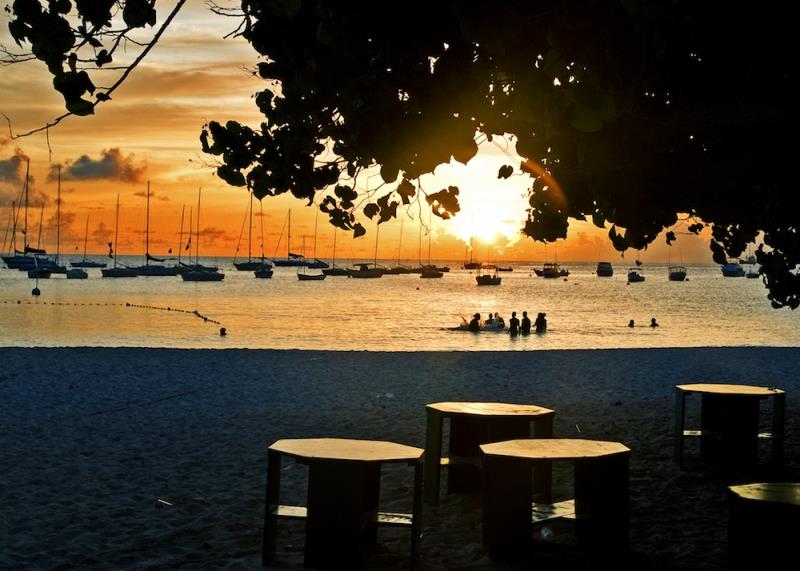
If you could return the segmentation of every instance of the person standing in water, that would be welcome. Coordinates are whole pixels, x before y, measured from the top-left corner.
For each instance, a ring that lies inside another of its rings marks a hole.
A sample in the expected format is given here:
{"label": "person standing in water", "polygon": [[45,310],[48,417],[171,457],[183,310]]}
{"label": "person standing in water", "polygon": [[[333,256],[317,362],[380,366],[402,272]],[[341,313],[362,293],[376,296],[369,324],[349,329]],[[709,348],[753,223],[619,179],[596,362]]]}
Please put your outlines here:
{"label": "person standing in water", "polygon": [[516,316],[516,312],[512,312],[512,316],[509,322],[509,333],[511,337],[516,337],[519,333],[519,329],[520,321]]}
{"label": "person standing in water", "polygon": [[531,322],[528,316],[527,311],[523,311],[523,317],[521,321],[520,332],[523,335],[529,335],[531,330]]}
{"label": "person standing in water", "polygon": [[535,329],[537,333],[544,333],[547,328],[547,323],[545,318],[546,314],[544,313],[538,313],[537,317],[535,321]]}

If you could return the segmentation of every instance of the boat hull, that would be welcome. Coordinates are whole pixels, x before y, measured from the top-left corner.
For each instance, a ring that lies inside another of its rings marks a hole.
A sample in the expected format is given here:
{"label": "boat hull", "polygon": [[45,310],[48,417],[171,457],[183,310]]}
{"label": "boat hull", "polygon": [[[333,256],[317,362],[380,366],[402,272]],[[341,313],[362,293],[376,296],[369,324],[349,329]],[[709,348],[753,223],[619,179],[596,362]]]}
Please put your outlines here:
{"label": "boat hull", "polygon": [[89,260],[84,260],[86,261],[71,262],[70,265],[73,268],[104,268],[108,265],[105,263],[97,262]]}
{"label": "boat hull", "polygon": [[216,282],[224,280],[225,274],[213,271],[206,271],[200,270],[198,271],[189,271],[181,274],[183,281],[192,282]]}
{"label": "boat hull", "polygon": [[123,268],[120,267],[116,268],[105,268],[101,270],[102,277],[107,278],[133,278],[138,277],[138,271],[134,268]]}
{"label": "boat hull", "polygon": [[139,276],[156,277],[163,277],[178,276],[178,266],[167,266],[147,265],[136,268],[138,272]]}
{"label": "boat hull", "polygon": [[72,268],[67,271],[66,274],[67,279],[88,279],[88,274],[85,270],[78,268]]}
{"label": "boat hull", "polygon": [[254,271],[255,278],[266,279],[272,278],[274,272],[273,272],[272,268],[264,268]]}
{"label": "boat hull", "polygon": [[303,281],[321,281],[328,277],[324,274],[297,274],[298,280]]}
{"label": "boat hull", "polygon": [[349,272],[346,268],[332,267],[334,268],[323,269],[323,274],[329,276],[349,276]]}
{"label": "boat hull", "polygon": [[249,261],[247,262],[235,262],[234,264],[235,268],[239,271],[255,271],[266,268],[271,268],[272,266],[269,262],[263,261]]}

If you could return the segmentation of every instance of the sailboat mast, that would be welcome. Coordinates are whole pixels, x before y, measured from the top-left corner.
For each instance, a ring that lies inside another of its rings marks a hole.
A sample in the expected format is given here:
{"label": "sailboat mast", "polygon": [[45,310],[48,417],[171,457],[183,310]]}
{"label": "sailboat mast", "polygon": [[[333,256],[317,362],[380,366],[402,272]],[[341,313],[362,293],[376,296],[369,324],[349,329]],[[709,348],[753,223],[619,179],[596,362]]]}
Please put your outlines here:
{"label": "sailboat mast", "polygon": [[259,200],[260,214],[261,243],[260,245],[261,255],[261,259],[262,265],[265,259],[264,248],[265,243],[264,234],[264,225],[263,206],[263,202],[261,199]]}
{"label": "sailboat mast", "polygon": [[11,250],[8,255],[13,255],[14,244],[15,220],[15,213],[16,209],[15,205],[15,201],[12,201],[12,205],[11,216],[7,224],[6,230],[4,236],[3,251],[5,251],[6,241],[7,241],[9,228],[12,228],[11,238],[10,245]]}
{"label": "sailboat mast", "polygon": [[336,248],[337,232],[338,228],[334,226],[334,234],[332,263],[330,267],[335,268],[336,254]]}
{"label": "sailboat mast", "polygon": [[201,186],[198,191],[198,211],[196,221],[196,234],[197,242],[195,246],[195,264],[199,265],[199,253],[200,231],[200,210],[201,190]]}
{"label": "sailboat mast", "polygon": [[41,237],[42,233],[43,221],[44,203],[42,203],[40,211],[40,218],[38,235],[37,240],[37,244],[36,249],[39,250],[41,249]]}
{"label": "sailboat mast", "polygon": [[401,225],[399,238],[398,243],[397,265],[399,268],[400,264],[401,249],[402,241],[403,227],[404,219],[401,218]]}
{"label": "sailboat mast", "polygon": [[60,240],[61,218],[61,167],[59,163],[58,167],[57,200],[57,240],[55,261],[58,265],[60,257]]}
{"label": "sailboat mast", "polygon": [[28,231],[28,210],[29,188],[29,167],[30,161],[28,158],[26,170],[25,187],[25,214],[23,230],[24,242],[23,248],[24,254],[27,254],[28,238],[27,229]]}
{"label": "sailboat mast", "polygon": [[317,257],[317,249],[316,251],[317,243],[317,237],[318,219],[319,211],[317,210],[315,217],[314,244],[313,253],[315,260]]}
{"label": "sailboat mast", "polygon": [[146,261],[145,265],[148,266],[149,264],[149,220],[150,198],[150,184],[149,180],[147,184],[146,199]]}
{"label": "sailboat mast", "polygon": [[113,258],[113,267],[116,268],[117,266],[117,261],[118,239],[118,228],[119,206],[119,195],[118,193],[116,205],[115,224],[115,230]]}
{"label": "sailboat mast", "polygon": [[248,262],[252,261],[251,245],[252,239],[252,221],[253,199],[253,194],[254,193],[250,192],[249,215],[248,241]]}
{"label": "sailboat mast", "polygon": [[433,212],[429,213],[429,225],[428,254],[428,266],[432,265],[431,264],[431,248],[432,226],[432,213]]}
{"label": "sailboat mast", "polygon": [[374,252],[374,266],[377,267],[377,256],[378,246],[379,228],[380,228],[379,224],[376,224],[376,238]]}
{"label": "sailboat mast", "polygon": [[291,250],[291,209],[289,209],[288,214],[288,218],[287,241],[287,261],[292,257],[290,256]]}
{"label": "sailboat mast", "polygon": [[183,246],[183,241],[182,243],[183,235],[184,218],[185,210],[185,205],[182,205],[181,219],[179,233],[178,255],[177,260],[178,265],[180,265],[181,253]]}
{"label": "sailboat mast", "polygon": [[83,262],[87,261],[86,260],[87,248],[88,233],[89,221],[89,215],[87,215],[85,229],[84,245],[83,254]]}

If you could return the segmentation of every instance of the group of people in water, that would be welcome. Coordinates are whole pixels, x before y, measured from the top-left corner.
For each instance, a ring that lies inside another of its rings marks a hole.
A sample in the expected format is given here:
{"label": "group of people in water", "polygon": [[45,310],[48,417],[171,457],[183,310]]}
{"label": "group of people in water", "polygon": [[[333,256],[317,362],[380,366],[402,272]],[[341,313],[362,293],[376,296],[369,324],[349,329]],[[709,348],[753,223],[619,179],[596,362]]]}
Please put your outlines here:
{"label": "group of people in water", "polygon": [[[655,317],[653,317],[652,319],[651,317],[650,327],[654,328],[660,326],[657,322]],[[632,328],[636,326],[635,322],[632,318],[628,323],[628,327]]]}
{"label": "group of people in water", "polygon": [[533,327],[536,333],[544,333],[547,328],[546,314],[542,312],[538,313],[533,325],[526,311],[523,311],[521,321],[517,316],[517,312],[512,312],[512,316],[509,321],[507,330],[504,319],[497,313],[489,313],[488,317],[485,321],[481,321],[481,315],[477,312],[467,326],[470,331],[477,332],[488,329],[507,331],[513,337],[520,335],[529,335]]}

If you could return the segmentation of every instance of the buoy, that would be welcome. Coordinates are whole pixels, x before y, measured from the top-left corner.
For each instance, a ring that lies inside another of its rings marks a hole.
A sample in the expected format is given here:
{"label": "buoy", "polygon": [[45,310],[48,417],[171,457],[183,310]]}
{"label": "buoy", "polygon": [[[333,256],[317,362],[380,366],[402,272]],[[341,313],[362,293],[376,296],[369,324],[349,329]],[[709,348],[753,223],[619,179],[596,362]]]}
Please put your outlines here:
{"label": "buoy", "polygon": [[219,331],[220,336],[224,336],[227,334],[226,329],[225,327],[221,327]]}
{"label": "buoy", "polygon": [[37,296],[39,296],[41,293],[39,288],[38,287],[34,287],[32,290],[32,295]]}

